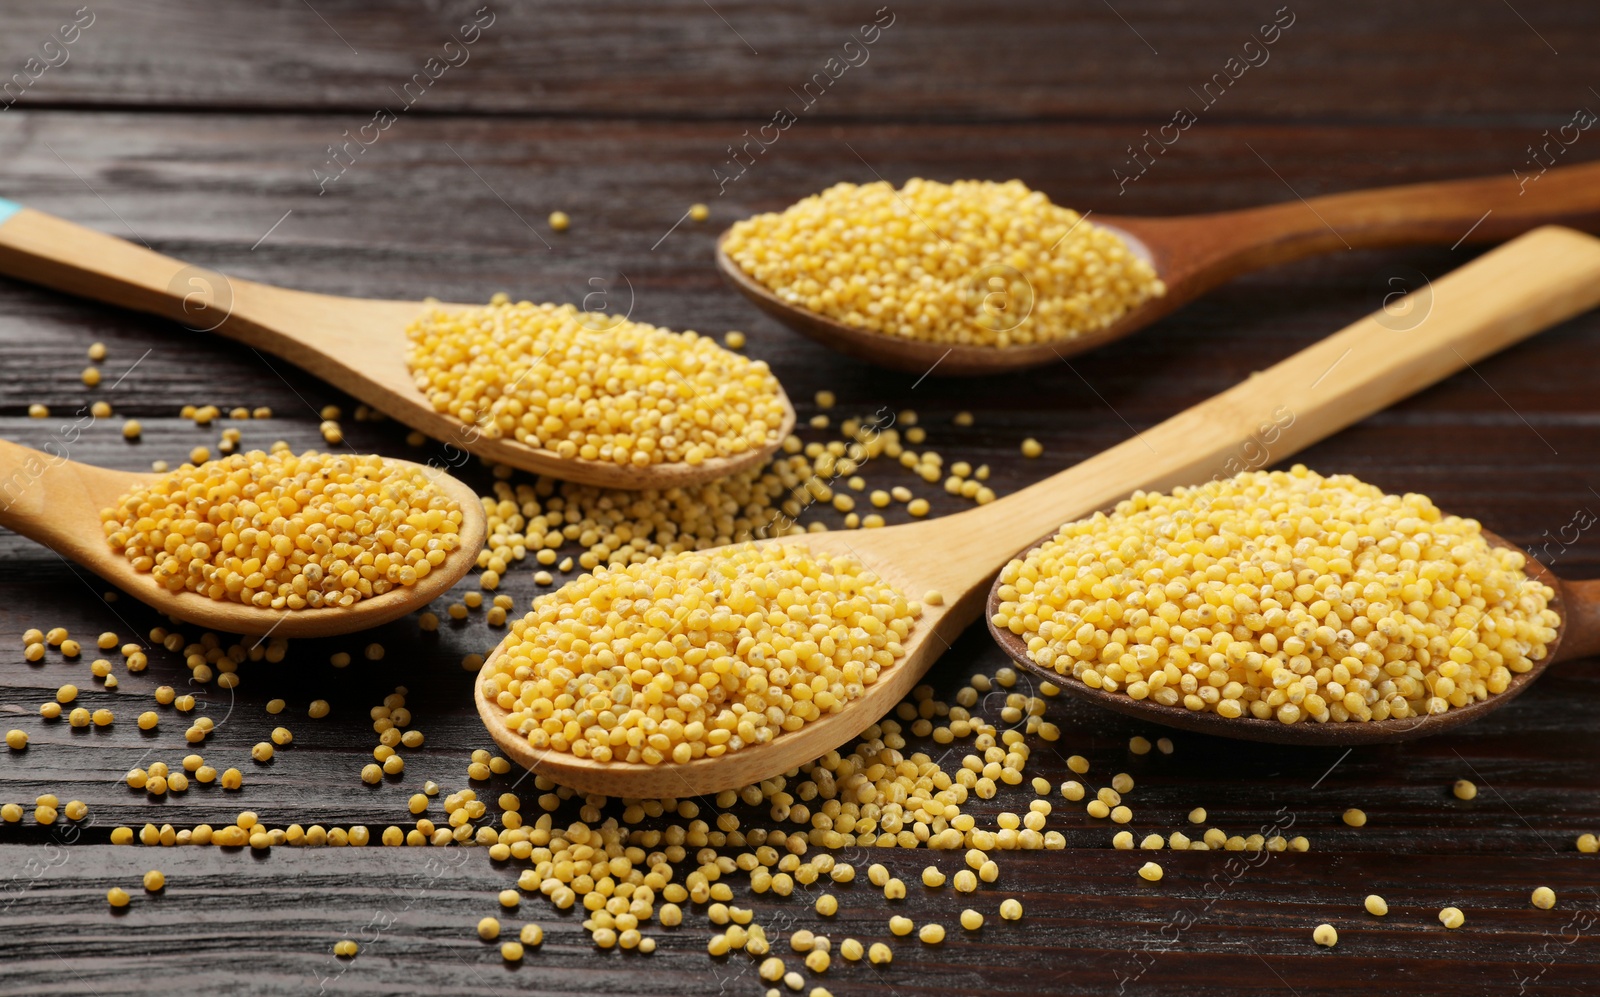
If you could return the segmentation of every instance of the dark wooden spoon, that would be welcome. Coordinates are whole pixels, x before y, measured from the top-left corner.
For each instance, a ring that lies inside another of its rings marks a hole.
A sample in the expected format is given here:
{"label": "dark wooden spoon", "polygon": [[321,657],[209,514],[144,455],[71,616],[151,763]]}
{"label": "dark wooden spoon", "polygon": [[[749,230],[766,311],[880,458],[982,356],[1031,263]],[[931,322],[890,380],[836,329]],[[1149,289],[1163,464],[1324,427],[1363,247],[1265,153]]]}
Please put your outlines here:
{"label": "dark wooden spoon", "polygon": [[[1563,581],[1530,555],[1525,570],[1530,578],[1551,586],[1556,592],[1549,605],[1562,617],[1554,642],[1548,646],[1546,655],[1525,672],[1514,675],[1505,691],[1461,708],[1452,707],[1445,713],[1366,722],[1320,722],[1305,720],[1290,724],[1248,717],[1229,719],[1209,711],[1201,712],[1134,699],[1123,692],[1092,688],[1070,674],[1064,675],[1035,663],[1029,656],[1025,639],[992,622],[999,605],[999,579],[992,585],[986,606],[989,631],[1005,652],[1022,668],[1073,696],[1127,715],[1174,728],[1225,737],[1278,744],[1357,745],[1394,742],[1432,736],[1478,719],[1516,698],[1554,662],[1586,657],[1600,653],[1600,580]],[[1484,536],[1494,547],[1520,549],[1485,529]],[[1053,531],[1029,547],[1024,557],[1057,534]]]}
{"label": "dark wooden spoon", "polygon": [[1600,162],[1549,170],[1526,190],[1509,175],[1402,186],[1321,196],[1244,210],[1173,217],[1086,215],[1088,222],[1113,230],[1156,269],[1168,289],[1105,328],[1070,339],[1002,347],[925,342],[858,329],[787,302],[748,274],[722,250],[727,232],[719,238],[715,259],[724,276],[757,307],[788,327],[848,356],[886,367],[922,374],[932,371],[942,376],[987,375],[1047,365],[1129,335],[1237,275],[1314,255],[1351,248],[1503,241],[1544,224],[1557,223],[1592,231],[1600,229]]}

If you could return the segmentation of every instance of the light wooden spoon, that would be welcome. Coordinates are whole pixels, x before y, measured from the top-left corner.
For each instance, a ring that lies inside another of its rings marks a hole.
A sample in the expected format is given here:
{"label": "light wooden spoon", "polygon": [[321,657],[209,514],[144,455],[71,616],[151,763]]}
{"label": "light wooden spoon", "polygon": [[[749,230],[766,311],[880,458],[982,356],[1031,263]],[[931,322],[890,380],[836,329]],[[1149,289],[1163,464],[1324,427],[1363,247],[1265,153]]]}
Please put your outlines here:
{"label": "light wooden spoon", "polygon": [[605,461],[570,458],[508,438],[491,439],[477,427],[435,410],[418,388],[406,364],[407,326],[429,307],[422,302],[347,298],[279,288],[189,265],[100,232],[0,199],[0,273],[63,291],[176,320],[198,332],[214,332],[289,361],[403,423],[468,452],[527,471],[599,486],[633,489],[667,488],[717,479],[759,465],[776,449],[795,424],[793,407],[779,388],[786,418],[767,446],[730,457],[709,459],[700,464],[664,463],[642,468]]}
{"label": "light wooden spoon", "polygon": [[134,597],[165,614],[190,623],[234,634],[317,637],[355,632],[383,624],[424,606],[447,591],[474,566],[485,539],[486,520],[479,498],[470,487],[436,469],[395,459],[392,463],[418,468],[430,476],[436,486],[459,503],[464,513],[458,548],[414,586],[396,588],[345,608],[274,610],[214,599],[191,591],[171,592],[146,573],[136,572],[129,560],[107,543],[99,514],[135,488],[157,479],[160,475],[113,470],[71,461],[63,455],[36,451],[0,439],[0,526],[29,538],[86,567]]}
{"label": "light wooden spoon", "polygon": [[[1047,530],[1106,506],[1137,489],[1162,489],[1244,469],[1249,453],[1255,467],[1280,460],[1500,349],[1600,304],[1600,240],[1569,230],[1546,227],[1493,251],[1432,284],[1431,312],[1408,332],[1396,333],[1371,315],[1261,373],[1095,457],[999,501],[939,519],[874,530],[836,531],[784,539],[823,556],[849,554],[914,600],[938,590],[944,604],[926,607],[905,645],[906,655],[846,708],[758,746],[685,764],[601,763],[559,752],[535,750],[505,723],[506,711],[483,697],[481,676],[476,693],[479,714],[506,755],[555,781],[583,791],[635,798],[692,795],[739,787],[795,768],[842,744],[888,713],[983,608],[990,580],[1006,562]],[[491,655],[485,673],[505,649],[504,642]],[[1257,452],[1268,435],[1269,456]]]}
{"label": "light wooden spoon", "polygon": [[[1439,734],[1487,715],[1518,696],[1553,663],[1600,654],[1600,580],[1562,581],[1541,563],[1529,556],[1525,571],[1531,579],[1551,586],[1557,594],[1549,604],[1562,618],[1555,640],[1529,671],[1514,675],[1507,689],[1484,700],[1438,714],[1364,722],[1315,722],[1307,719],[1291,725],[1249,717],[1229,719],[1212,712],[1194,712],[1180,706],[1166,706],[1147,700],[1134,700],[1124,693],[1092,688],[1070,675],[1063,676],[1032,661],[1025,639],[993,624],[992,617],[999,605],[997,580],[991,589],[986,611],[991,635],[1018,665],[1071,695],[1136,718],[1179,729],[1238,739],[1284,744],[1355,745],[1395,742]],[[1483,534],[1492,546],[1520,550],[1487,529]]]}
{"label": "light wooden spoon", "polygon": [[724,232],[717,245],[717,262],[725,277],[754,304],[781,323],[846,355],[893,369],[944,376],[987,375],[1047,365],[1129,335],[1235,276],[1314,255],[1353,248],[1502,241],[1544,224],[1561,223],[1592,230],[1600,227],[1600,162],[1550,170],[1524,190],[1517,180],[1504,176],[1402,186],[1322,196],[1245,210],[1174,217],[1087,215],[1086,221],[1112,230],[1153,266],[1166,285],[1166,293],[1127,313],[1106,328],[1066,340],[998,347],[925,342],[858,329],[787,302],[749,275],[723,251]]}

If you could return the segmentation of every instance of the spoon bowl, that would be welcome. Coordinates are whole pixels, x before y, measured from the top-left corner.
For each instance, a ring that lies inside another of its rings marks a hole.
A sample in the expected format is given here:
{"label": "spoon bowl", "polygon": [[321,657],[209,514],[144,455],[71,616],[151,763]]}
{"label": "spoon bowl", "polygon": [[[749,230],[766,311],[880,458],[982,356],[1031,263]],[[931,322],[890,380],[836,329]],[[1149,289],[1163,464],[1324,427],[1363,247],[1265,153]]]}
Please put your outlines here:
{"label": "spoon bowl", "polygon": [[[919,374],[935,371],[947,376],[983,376],[1042,366],[1114,341],[1150,324],[1177,308],[1182,303],[1170,287],[1165,295],[1149,299],[1105,327],[1067,339],[999,347],[925,341],[872,332],[849,325],[788,302],[745,272],[723,249],[726,231],[717,243],[716,264],[726,279],[745,297],[772,318],[841,354],[883,367]],[[1162,258],[1131,231],[1107,221],[1101,225],[1116,232],[1134,252],[1164,274]]]}
{"label": "spoon bowl", "polygon": [[235,634],[318,637],[356,632],[383,624],[420,608],[445,593],[474,566],[485,539],[486,520],[479,498],[469,486],[433,468],[397,460],[390,462],[423,470],[440,490],[458,502],[464,514],[456,550],[413,586],[395,588],[349,606],[280,611],[215,599],[193,591],[172,592],[138,570],[106,541],[99,513],[133,489],[157,480],[161,475],[119,471],[71,461],[0,440],[0,525],[42,544],[64,558],[80,563],[107,581],[164,614],[192,624]]}
{"label": "spoon bowl", "polygon": [[731,475],[760,465],[777,449],[796,421],[792,405],[779,387],[784,418],[764,446],[692,465],[685,462],[653,464],[642,468],[608,461],[571,458],[506,437],[493,437],[481,427],[437,411],[418,388],[406,362],[407,326],[429,308],[466,309],[468,305],[349,298],[279,288],[188,265],[124,241],[0,199],[0,273],[78,295],[173,319],[195,332],[216,333],[295,364],[393,418],[455,448],[526,471],[598,486],[635,490],[690,485]]}
{"label": "spoon bowl", "polygon": [[[1514,674],[1505,691],[1447,712],[1364,722],[1318,722],[1306,720],[1291,724],[1251,717],[1227,718],[1210,711],[1199,712],[1144,700],[1135,700],[1124,693],[1091,688],[1070,674],[1062,675],[1031,660],[1025,639],[992,622],[1000,603],[998,578],[991,588],[985,614],[991,636],[1019,667],[1074,697],[1135,718],[1186,731],[1265,743],[1347,746],[1389,743],[1436,735],[1478,719],[1511,701],[1529,687],[1552,663],[1600,653],[1600,581],[1563,581],[1529,555],[1524,571],[1531,580],[1549,585],[1556,593],[1548,605],[1562,617],[1555,640],[1547,646],[1545,655],[1526,672]],[[1487,529],[1482,533],[1492,547],[1521,550]],[[1018,557],[1024,557],[1055,536],[1053,530]]]}
{"label": "spoon bowl", "polygon": [[[560,751],[534,749],[526,738],[506,724],[506,711],[483,695],[483,681],[475,682],[474,697],[478,712],[497,745],[514,761],[561,784],[588,792],[628,798],[656,798],[700,795],[744,786],[806,764],[854,737],[894,708],[977,613],[977,599],[969,598],[968,603],[925,607],[903,646],[906,652],[857,698],[840,711],[807,723],[797,731],[782,733],[766,744],[750,746],[717,758],[702,757],[683,764],[601,762]],[[917,571],[916,551],[927,539],[917,525],[860,532],[833,532],[782,539],[821,557],[848,555],[880,573],[881,579],[908,596],[928,579]],[[488,676],[515,637],[511,635],[491,652],[480,675]]]}
{"label": "spoon bowl", "polygon": [[921,375],[983,376],[1044,366],[1130,335],[1237,275],[1334,250],[1402,245],[1501,241],[1546,224],[1561,223],[1593,230],[1600,227],[1600,162],[1548,170],[1537,187],[1524,191],[1515,179],[1495,177],[1409,185],[1315,197],[1251,209],[1175,217],[1084,215],[1084,220],[1117,233],[1134,253],[1150,263],[1167,288],[1164,295],[1149,299],[1101,329],[1062,339],[997,347],[925,341],[879,333],[849,325],[787,301],[744,271],[723,249],[729,232],[719,237],[715,261],[727,280],[758,308],[784,325],[841,353],[877,365]]}
{"label": "spoon bowl", "polygon": [[926,607],[903,644],[906,654],[882,673],[877,684],[833,714],[715,759],[657,765],[594,761],[551,750],[535,750],[521,733],[508,727],[506,711],[483,695],[483,680],[516,635],[511,635],[491,653],[474,691],[480,716],[505,755],[562,785],[589,792],[633,798],[694,795],[736,788],[795,768],[846,742],[882,717],[914,687],[934,661],[983,610],[991,581],[1016,551],[1034,542],[1046,530],[1113,504],[1132,490],[1167,488],[1225,473],[1245,440],[1259,439],[1262,425],[1277,427],[1270,443],[1275,458],[1285,457],[1514,342],[1600,304],[1600,239],[1553,227],[1529,234],[1433,283],[1430,318],[1398,340],[1372,316],[1361,320],[1230,389],[1100,454],[1005,498],[949,516],[879,529],[810,533],[781,539],[821,555],[847,554],[902,594]]}

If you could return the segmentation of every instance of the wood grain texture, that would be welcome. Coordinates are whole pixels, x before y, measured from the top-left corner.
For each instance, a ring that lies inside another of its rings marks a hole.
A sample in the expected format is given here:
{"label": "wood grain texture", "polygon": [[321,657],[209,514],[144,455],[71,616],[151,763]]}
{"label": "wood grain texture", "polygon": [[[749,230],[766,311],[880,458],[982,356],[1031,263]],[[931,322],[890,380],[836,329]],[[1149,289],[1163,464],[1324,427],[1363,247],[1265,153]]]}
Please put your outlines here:
{"label": "wood grain texture", "polygon": [[[1206,100],[1199,92],[1231,59],[1268,61],[1245,71],[1206,114],[1325,122],[1329,120],[1494,120],[1539,124],[1535,131],[1564,121],[1590,98],[1580,65],[1584,49],[1600,37],[1600,14],[1581,3],[1514,10],[1492,0],[1424,0],[1401,8],[1378,0],[1216,1],[1203,14],[1163,0],[1102,3],[1016,0],[979,6],[824,0],[806,4],[724,0],[599,0],[581,5],[548,2],[486,5],[496,19],[468,49],[469,59],[432,83],[407,114],[544,114],[576,117],[740,117],[753,128],[784,106],[799,112],[805,103],[796,92],[831,60],[862,59],[859,47],[845,51],[863,24],[875,23],[878,10],[897,19],[867,48],[867,61],[843,72],[807,113],[809,117],[963,121],[1055,117],[1060,119],[1140,118],[1139,130],[1164,124],[1184,105],[1199,111]],[[336,109],[354,128],[381,106],[398,107],[402,89],[473,17],[483,0],[406,1],[377,8],[355,0],[314,3],[274,0],[222,15],[200,0],[90,5],[98,18],[70,48],[69,62],[40,76],[18,106],[207,108],[257,110]],[[21,66],[74,10],[11,1],[6,8],[5,65]],[[1269,47],[1262,26],[1293,19]],[[1496,66],[1492,85],[1471,76],[1471,66]]]}
{"label": "wood grain texture", "polygon": [[[751,355],[770,360],[806,421],[821,387],[840,395],[834,415],[914,409],[944,459],[988,463],[1002,496],[1121,442],[1467,261],[1474,249],[1355,250],[1238,279],[1130,339],[1026,376],[947,381],[886,372],[843,359],[767,321],[722,283],[711,262],[716,231],[839,180],[1015,176],[1076,208],[1148,216],[1245,208],[1283,198],[1524,169],[1529,145],[1585,103],[1600,14],[1584,4],[1514,5],[1561,54],[1556,58],[1504,3],[1308,6],[1261,66],[1120,195],[1111,170],[1229,56],[1270,8],[1129,3],[906,8],[872,55],[719,197],[713,173],[748,123],[764,121],[867,9],[712,3],[765,54],[753,57],[703,3],[508,7],[478,51],[320,195],[311,170],[418,66],[462,9],[312,2],[364,55],[354,57],[303,3],[220,9],[160,1],[96,9],[105,17],[0,122],[0,194],[242,278],[346,296],[479,301],[500,290],[536,299],[581,300],[598,277],[642,319],[710,333],[746,329]],[[422,778],[461,788],[469,749],[490,747],[459,660],[500,638],[478,618],[425,635],[407,618],[352,639],[294,641],[283,665],[246,664],[234,698],[210,689],[200,707],[222,723],[206,759],[246,770],[240,795],[200,789],[154,802],[119,781],[134,759],[181,759],[180,722],[145,736],[130,721],[156,685],[186,680],[182,662],[164,652],[112,694],[86,680],[83,665],[22,663],[19,636],[29,625],[138,634],[161,621],[41,547],[0,533],[0,712],[35,736],[29,751],[0,758],[0,800],[56,792],[92,807],[79,844],[52,852],[49,832],[0,825],[0,993],[317,993],[341,967],[329,947],[346,936],[365,946],[325,993],[760,994],[750,962],[708,959],[703,915],[668,933],[651,960],[595,952],[573,917],[525,903],[552,940],[512,971],[471,930],[517,873],[477,853],[439,875],[452,850],[161,851],[104,844],[116,824],[220,822],[248,807],[270,822],[397,824]],[[1252,834],[1290,817],[1313,846],[1231,874],[1225,854],[1163,852],[1159,887],[1133,875],[1148,855],[1110,850],[1111,828],[1055,797],[1065,851],[1002,855],[1000,882],[968,900],[991,917],[980,941],[959,937],[952,895],[912,889],[905,914],[953,928],[940,950],[902,941],[885,970],[836,963],[821,982],[835,993],[1152,994],[1586,994],[1599,974],[1600,863],[1571,849],[1576,834],[1600,831],[1600,673],[1589,660],[1556,666],[1506,709],[1440,739],[1355,749],[1277,748],[1178,734],[1175,754],[1127,755],[1127,738],[1160,730],[1062,697],[1048,709],[1063,739],[1036,752],[1028,770],[1059,784],[1073,752],[1092,758],[1091,785],[1129,771],[1137,832],[1183,829],[1194,805],[1229,833]],[[1598,576],[1600,318],[1589,314],[1546,332],[1310,448],[1298,458],[1473,515],[1573,579]],[[72,458],[137,472],[217,438],[176,416],[180,404],[271,405],[274,419],[240,424],[246,445],[321,445],[314,408],[354,400],[292,366],[154,319],[0,281],[0,436],[35,447],[58,438],[93,396],[113,402],[115,424],[85,426]],[[374,741],[366,711],[402,682],[429,740],[400,781],[367,788],[356,779]],[[858,880],[826,928],[805,897],[739,896],[767,924],[887,941],[888,904]],[[485,491],[492,476],[441,447],[406,448],[404,426],[344,420],[353,447],[438,462]],[[968,628],[928,676],[943,696],[1008,661],[981,628]],[[36,707],[67,679],[120,716],[114,729],[82,732],[39,724]],[[14,3],[4,10],[0,54],[19,67],[57,12]],[[169,893],[113,918],[102,896],[159,866]],[[884,463],[865,469],[871,486],[912,485],[943,515],[968,506]],[[910,881],[930,860],[950,872],[958,856],[857,850]],[[296,744],[261,768],[247,754],[279,722],[295,730]],[[390,649],[383,661],[330,669],[327,655],[376,639]],[[94,340],[112,349],[98,396],[77,380]],[[538,589],[525,564],[502,584],[521,609]],[[1010,791],[970,807],[986,821],[1028,798]],[[1358,910],[1366,892],[1385,894],[1394,913],[1375,924]],[[1340,947],[1317,951],[1309,931],[1323,920],[1339,925]],[[1467,927],[1446,933],[1433,912],[1451,903],[1467,911]],[[670,228],[696,200],[712,205],[712,221]],[[575,219],[558,241],[539,220],[558,207]],[[1562,898],[1548,913],[1526,902],[1541,883]],[[1028,911],[1015,925],[993,915],[1014,894]],[[145,422],[138,445],[116,432],[125,415]],[[1470,804],[1448,792],[1463,776],[1481,788]],[[1337,819],[1351,805],[1372,815],[1359,831]],[[303,713],[316,695],[334,705],[322,722]],[[1038,461],[1017,454],[1025,435],[1045,443]],[[22,415],[35,400],[52,406],[51,421]],[[1591,158],[1588,130],[1564,158]],[[291,704],[278,718],[261,709],[275,695]],[[1240,461],[1281,459],[1252,445]],[[1161,51],[1152,56],[1118,12]]]}

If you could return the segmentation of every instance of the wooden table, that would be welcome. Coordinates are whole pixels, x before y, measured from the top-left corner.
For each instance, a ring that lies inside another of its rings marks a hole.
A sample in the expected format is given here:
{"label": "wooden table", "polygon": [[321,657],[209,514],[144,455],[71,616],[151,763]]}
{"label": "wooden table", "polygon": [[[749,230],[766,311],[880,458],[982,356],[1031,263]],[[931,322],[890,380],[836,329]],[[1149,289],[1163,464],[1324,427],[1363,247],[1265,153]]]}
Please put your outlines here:
{"label": "wooden table", "polygon": [[[914,407],[945,459],[990,463],[1001,494],[1109,446],[1379,307],[1386,294],[1465,263],[1469,247],[1343,254],[1240,280],[1125,343],[1025,376],[959,382],[886,373],[838,358],[768,322],[721,283],[710,262],[715,232],[839,180],[1014,176],[1079,209],[1156,214],[1227,208],[1387,183],[1531,170],[1529,145],[1599,100],[1600,7],[1556,2],[1291,3],[1050,2],[774,5],[737,1],[514,5],[267,2],[94,3],[68,45],[52,38],[71,5],[4,4],[0,78],[38,58],[53,61],[0,116],[0,194],[231,274],[336,294],[481,300],[500,289],[536,300],[583,299],[675,328],[744,329],[809,417],[816,389],[835,390],[843,413]],[[168,653],[107,693],[77,665],[24,663],[19,635],[30,626],[141,634],[159,621],[130,598],[102,603],[103,584],[26,540],[0,535],[0,707],[34,742],[0,760],[0,801],[53,792],[92,808],[81,829],[0,826],[0,994],[233,992],[255,994],[760,993],[751,959],[709,959],[704,915],[659,931],[655,955],[595,951],[575,917],[529,901],[549,940],[514,969],[472,931],[517,873],[476,849],[162,850],[108,845],[113,826],[224,821],[248,807],[270,824],[404,824],[406,799],[426,777],[459,788],[470,750],[488,746],[458,659],[499,639],[480,617],[421,636],[413,618],[346,640],[294,642],[283,664],[248,664],[235,694],[212,688],[201,705],[224,724],[206,758],[246,769],[247,787],[151,800],[120,782],[130,765],[186,753],[175,723],[145,735],[131,722],[157,684],[187,677]],[[1128,737],[1162,733],[1064,700],[1049,708],[1063,739],[1037,748],[1029,770],[1058,783],[1072,752],[1092,759],[1091,781],[1131,772],[1137,831],[1174,831],[1196,805],[1229,834],[1287,825],[1313,842],[1309,854],[1164,853],[1160,885],[1133,875],[1149,855],[1111,850],[1112,829],[1056,799],[1066,851],[1003,854],[1001,881],[970,900],[991,916],[978,939],[955,930],[956,895],[913,887],[906,912],[952,928],[942,948],[898,941],[891,967],[844,964],[807,983],[846,993],[1125,994],[1600,993],[1600,857],[1578,855],[1573,839],[1600,828],[1600,671],[1581,661],[1555,670],[1519,701],[1455,735],[1386,749],[1292,750],[1177,735],[1174,754],[1129,755]],[[1600,426],[1600,315],[1543,334],[1294,458],[1400,490],[1421,490],[1584,578],[1600,563]],[[319,445],[317,408],[337,403],[354,447],[411,456],[401,425],[352,421],[352,401],[299,371],[216,338],[9,282],[0,282],[0,433],[43,446],[81,405],[104,397],[117,411],[70,446],[72,458],[138,470],[218,439],[176,416],[183,403],[273,407],[272,420],[241,424],[246,446]],[[1128,147],[1183,107],[1267,22],[1293,15],[1266,63],[1243,76],[1136,181],[1123,183]],[[365,710],[402,683],[429,738],[401,781],[369,788],[356,779],[372,742]],[[761,923],[886,941],[887,904],[859,880],[825,929],[805,896],[753,898]],[[114,729],[81,731],[40,721],[36,706],[69,678],[119,715]],[[934,669],[943,693],[1004,661],[975,628]],[[798,94],[865,22],[894,20],[809,107]],[[733,180],[728,148],[785,107],[799,119]],[[266,768],[246,754],[275,724],[263,703],[284,696],[297,743]],[[330,181],[329,152],[386,106],[396,119]],[[910,883],[929,860],[951,872],[960,855],[872,851]],[[390,647],[384,661],[330,669],[328,655],[377,638]],[[106,383],[91,393],[78,380],[91,341],[109,345]],[[522,610],[537,587],[524,564],[503,584]],[[163,868],[171,885],[154,899],[136,888],[144,869]],[[112,915],[103,895],[114,884],[137,894],[126,913]],[[1021,898],[1025,919],[1003,924],[993,913],[1004,896]],[[1434,916],[1446,904],[1466,911],[1466,927],[1448,933]],[[1386,895],[1392,913],[1380,922],[1360,910],[1367,893]],[[1030,794],[1008,791],[975,812],[1023,808]],[[1565,157],[1600,156],[1600,135],[1586,131]],[[418,84],[429,57],[468,60]],[[1321,921],[1339,926],[1336,950],[1311,944]],[[1042,459],[1022,460],[1017,444],[1031,434],[1046,445]],[[1530,907],[1535,885],[1556,889],[1556,910]],[[872,466],[873,486],[904,482],[899,467]],[[364,943],[352,962],[330,955],[340,937]],[[303,716],[313,695],[334,703],[325,721]],[[144,422],[139,444],[121,439],[122,417]],[[1481,788],[1472,803],[1450,795],[1463,776]],[[682,219],[693,201],[712,206],[708,224]],[[574,220],[559,236],[543,220],[556,208]],[[1361,830],[1338,819],[1352,805],[1371,815]]]}

